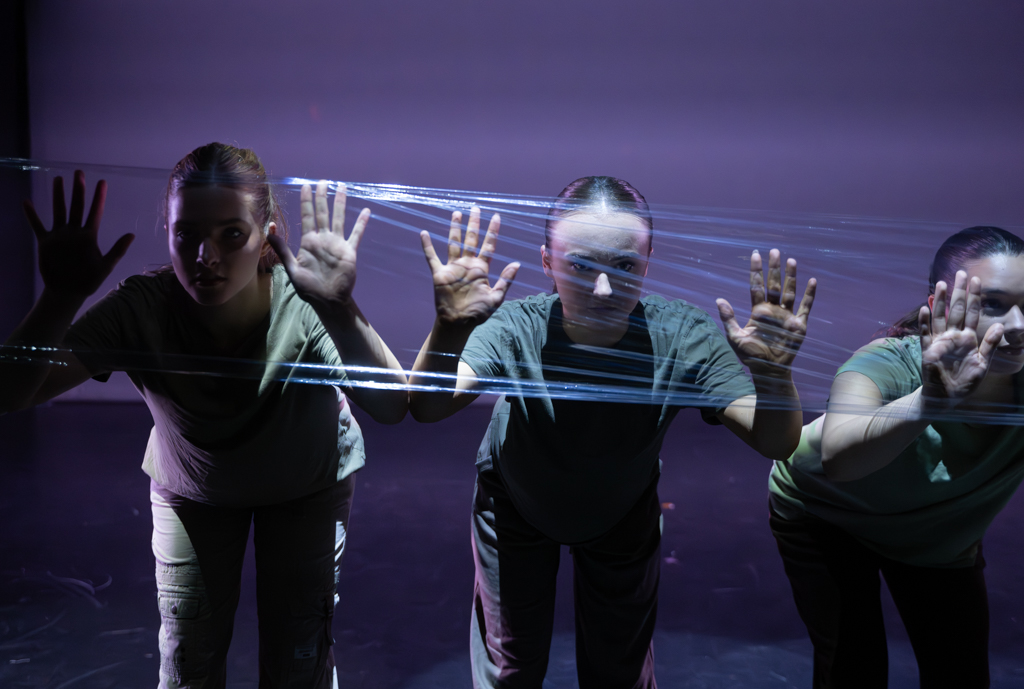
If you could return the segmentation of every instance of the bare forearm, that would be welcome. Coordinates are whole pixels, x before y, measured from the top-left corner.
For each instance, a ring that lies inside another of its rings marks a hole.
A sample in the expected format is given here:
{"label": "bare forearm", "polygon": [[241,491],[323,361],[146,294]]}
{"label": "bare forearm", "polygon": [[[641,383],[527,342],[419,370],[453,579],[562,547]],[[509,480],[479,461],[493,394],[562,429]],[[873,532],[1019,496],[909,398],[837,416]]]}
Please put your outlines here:
{"label": "bare forearm", "polygon": [[41,356],[37,348],[54,348],[59,347],[85,298],[56,294],[45,289],[30,312],[7,340],[3,355],[0,359],[0,412],[6,412],[27,407],[45,381],[51,366],[49,360],[56,357]]}
{"label": "bare forearm", "polygon": [[751,446],[764,456],[774,460],[783,460],[791,456],[799,443],[803,420],[799,396],[791,377],[773,378],[762,376],[755,376],[756,403],[751,428]]}
{"label": "bare forearm", "polygon": [[473,330],[473,326],[463,325],[450,325],[435,319],[435,324],[418,354],[410,380],[410,411],[417,420],[423,422],[435,422],[454,414],[461,406],[455,403],[458,369],[461,354]]}
{"label": "bare forearm", "polygon": [[822,441],[822,463],[827,476],[832,480],[843,481],[861,478],[887,466],[928,427],[929,421],[924,418],[921,392],[920,388],[913,393],[877,408],[866,407],[859,415],[856,410],[830,408],[824,427]]}
{"label": "bare forearm", "polygon": [[[322,306],[314,306],[320,320],[331,337],[346,368],[347,377],[353,384],[347,394],[377,421],[383,423],[396,423],[404,417],[408,407],[407,382],[403,369],[395,357],[369,323],[353,300],[346,305],[329,309]],[[358,370],[364,367],[372,370]]]}

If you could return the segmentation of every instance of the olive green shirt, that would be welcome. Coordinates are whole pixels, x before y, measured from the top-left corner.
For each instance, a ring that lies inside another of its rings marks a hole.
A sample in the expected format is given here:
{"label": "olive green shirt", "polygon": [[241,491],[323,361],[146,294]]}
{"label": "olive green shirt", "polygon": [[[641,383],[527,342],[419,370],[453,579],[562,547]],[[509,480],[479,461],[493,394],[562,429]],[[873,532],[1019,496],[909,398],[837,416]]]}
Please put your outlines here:
{"label": "olive green shirt", "polygon": [[187,315],[190,298],[171,271],[130,277],[87,311],[71,328],[64,342],[100,380],[106,380],[111,370],[125,370],[151,411],[154,421],[142,469],[160,485],[174,493],[204,503],[231,506],[255,506],[286,501],[324,489],[363,466],[365,456],[361,432],[339,387],[347,381],[336,347],[311,307],[297,295],[281,265],[273,268],[271,308],[267,317],[234,351],[215,358],[209,334]]}
{"label": "olive green shirt", "polygon": [[[921,566],[952,567],[973,565],[984,532],[1024,478],[1024,426],[976,426],[953,422],[935,422],[888,465],[859,480],[830,482],[823,473],[820,450],[822,417],[804,427],[799,449],[786,462],[775,462],[769,484],[773,509],[784,518],[796,519],[806,512],[838,526],[881,555],[904,563]],[[838,370],[837,375],[851,370],[865,375],[877,385],[886,404],[905,396],[921,387],[921,350],[919,337],[881,340],[864,348]]]}
{"label": "olive green shirt", "polygon": [[624,516],[652,481],[657,480],[660,470],[659,453],[667,427],[681,407],[700,407],[706,419],[717,424],[716,414],[733,401],[756,391],[722,332],[705,312],[687,303],[653,296],[643,298],[631,315],[629,328],[618,344],[607,348],[576,345],[564,334],[558,295],[538,295],[504,304],[490,319],[475,329],[461,357],[474,370],[484,388],[498,386],[507,393],[498,400],[477,460],[479,470],[497,469],[515,506],[525,519],[555,541],[569,544],[586,542],[606,532]]}

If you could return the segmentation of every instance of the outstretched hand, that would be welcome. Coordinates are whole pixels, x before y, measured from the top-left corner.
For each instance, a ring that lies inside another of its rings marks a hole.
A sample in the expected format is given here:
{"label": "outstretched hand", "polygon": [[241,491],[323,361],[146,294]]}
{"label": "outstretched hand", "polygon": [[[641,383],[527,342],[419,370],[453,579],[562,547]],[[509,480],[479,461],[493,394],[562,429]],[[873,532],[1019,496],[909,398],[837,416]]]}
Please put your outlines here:
{"label": "outstretched hand", "polygon": [[134,239],[134,234],[126,234],[120,237],[105,255],[99,250],[97,237],[105,203],[106,181],[98,182],[87,218],[83,225],[84,201],[86,187],[84,173],[79,170],[74,173],[70,211],[65,208],[63,177],[55,177],[53,184],[53,228],[48,232],[29,199],[24,202],[25,214],[37,239],[39,256],[39,268],[45,287],[51,291],[73,297],[84,298],[94,293],[113,270]]}
{"label": "outstretched hand", "polygon": [[471,210],[463,244],[461,233],[462,213],[457,211],[452,214],[448,243],[448,263],[442,264],[433,247],[429,233],[424,230],[420,235],[424,253],[433,276],[435,303],[438,319],[448,325],[478,325],[486,320],[501,304],[519,268],[520,263],[514,262],[506,266],[493,287],[489,285],[489,266],[495,250],[500,226],[500,217],[496,214],[492,216],[483,242],[477,252],[481,211],[475,205]]}
{"label": "outstretched hand", "polygon": [[977,333],[981,307],[981,281],[975,276],[968,284],[966,271],[957,271],[949,304],[948,317],[946,308],[948,287],[946,282],[937,282],[932,308],[922,307],[919,313],[922,355],[922,394],[926,407],[936,411],[951,409],[976,390],[987,373],[994,353],[1003,334],[1003,324],[992,324],[979,344]]}
{"label": "outstretched hand", "polygon": [[741,328],[736,320],[734,310],[727,300],[720,298],[716,301],[730,344],[742,362],[753,374],[780,377],[790,376],[790,367],[805,337],[808,317],[814,300],[816,281],[813,277],[808,282],[797,311],[793,312],[797,282],[796,276],[797,262],[791,258],[787,260],[784,283],[782,277],[780,252],[773,248],[769,254],[769,262],[766,279],[762,274],[762,258],[756,250],[751,255],[750,271],[751,315],[745,327]]}
{"label": "outstretched hand", "polygon": [[297,255],[293,255],[284,238],[278,235],[268,235],[268,240],[279,257],[292,283],[300,297],[314,305],[330,309],[344,307],[349,304],[356,279],[356,265],[357,249],[370,216],[370,209],[364,208],[360,213],[347,240],[344,234],[346,187],[339,184],[335,194],[332,217],[328,209],[326,180],[321,180],[317,185],[315,199],[309,184],[302,186],[300,200],[302,237]]}

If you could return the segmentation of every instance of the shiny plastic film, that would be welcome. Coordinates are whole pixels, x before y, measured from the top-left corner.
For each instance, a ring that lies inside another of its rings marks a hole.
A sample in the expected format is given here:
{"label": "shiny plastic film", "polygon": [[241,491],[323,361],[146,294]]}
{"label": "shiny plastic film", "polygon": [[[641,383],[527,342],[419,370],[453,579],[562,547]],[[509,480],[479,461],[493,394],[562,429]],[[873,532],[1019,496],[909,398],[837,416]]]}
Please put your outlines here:
{"label": "shiny plastic film", "polygon": [[[488,285],[495,285],[508,265],[519,264],[504,299],[506,311],[515,301],[553,293],[549,212],[561,202],[562,219],[578,219],[587,211],[587,227],[578,228],[574,253],[565,255],[580,293],[633,289],[643,305],[660,298],[693,306],[690,312],[716,327],[699,335],[711,349],[731,339],[719,313],[725,299],[738,328],[755,331],[766,348],[787,349],[796,355],[773,362],[745,361],[744,376],[756,384],[759,408],[800,409],[814,415],[826,411],[835,374],[869,343],[894,334],[889,346],[906,352],[905,366],[921,368],[921,349],[913,350],[920,329],[914,316],[930,296],[929,273],[937,248],[962,227],[936,222],[672,205],[649,197],[650,255],[640,257],[644,274],[635,273],[637,263],[614,264],[615,210],[543,196],[329,180],[330,198],[342,186],[346,192],[345,233],[368,207],[371,214],[358,248],[358,280],[352,295],[367,320],[391,348],[412,384],[396,384],[390,370],[367,366],[333,366],[247,357],[197,355],[178,351],[123,351],[7,344],[0,351],[0,361],[66,364],[69,353],[81,360],[105,362],[104,369],[168,374],[450,393],[461,388],[453,365],[449,372],[412,370],[420,348],[438,317],[431,273],[420,234],[425,231],[441,263],[467,253],[489,259]],[[541,357],[534,362],[485,361],[470,392],[492,399],[499,396],[717,409],[754,402],[712,395],[698,380],[736,375],[736,358],[687,361],[679,345],[635,347],[585,343],[572,345],[574,357]],[[169,170],[65,163],[7,158],[0,166],[31,178],[32,202],[48,228],[54,177],[62,176],[68,189],[75,169],[85,171],[88,201],[98,180],[106,179],[109,191],[97,241],[102,252],[128,231],[136,241],[85,305],[87,309],[128,276],[165,269],[169,260],[164,205]],[[979,358],[1006,366],[1023,357],[1018,305],[986,302],[985,285],[959,284],[950,284],[935,297],[950,307],[949,320],[930,317],[923,338],[927,346],[955,328],[973,339],[973,348],[961,338],[941,352],[934,346],[929,356],[954,372]],[[1023,419],[1016,394],[1003,402],[939,404],[924,414],[936,420],[1020,426]],[[321,181],[305,177],[267,177],[280,204],[290,248],[297,252],[303,232],[301,188]],[[844,414],[907,415],[908,406],[881,407],[870,395],[859,405],[855,395],[830,410]],[[772,302],[805,322],[797,338],[785,319],[747,321],[757,303]],[[790,375],[800,396],[771,396],[772,380]],[[996,323],[1005,337],[990,343],[983,336]],[[929,385],[941,385],[935,366],[923,374]],[[813,299],[804,292],[811,278],[817,283]],[[466,229],[479,208],[479,230]],[[598,309],[589,318],[601,319],[614,309]],[[664,375],[672,366],[689,374]],[[670,339],[671,333],[650,333],[652,338]],[[437,351],[438,359],[459,355]]]}

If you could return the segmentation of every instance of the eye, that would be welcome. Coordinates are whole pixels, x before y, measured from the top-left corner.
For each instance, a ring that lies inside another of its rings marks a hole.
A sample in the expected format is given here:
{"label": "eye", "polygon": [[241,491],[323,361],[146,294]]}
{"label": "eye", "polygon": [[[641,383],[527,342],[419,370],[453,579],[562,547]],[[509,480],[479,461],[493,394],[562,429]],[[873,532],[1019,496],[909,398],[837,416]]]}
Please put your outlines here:
{"label": "eye", "polygon": [[175,235],[177,238],[182,240],[190,238],[193,234],[191,230],[187,229],[175,229]]}
{"label": "eye", "polygon": [[1007,310],[1005,306],[999,300],[993,299],[982,299],[980,303],[981,308],[986,311],[1000,313]]}
{"label": "eye", "polygon": [[243,236],[244,232],[240,228],[234,227],[229,227],[224,230],[224,237],[231,239],[236,239]]}
{"label": "eye", "polygon": [[573,271],[579,272],[583,272],[588,270],[591,268],[586,264],[578,262],[573,262],[569,265]]}
{"label": "eye", "polygon": [[634,271],[635,267],[633,263],[629,262],[624,262],[617,265],[617,270],[626,273],[630,273]]}

